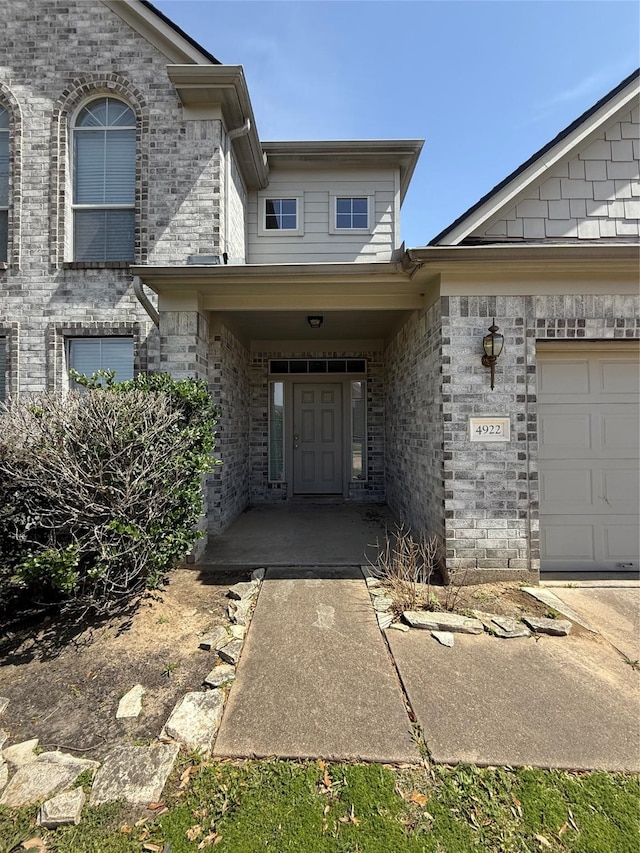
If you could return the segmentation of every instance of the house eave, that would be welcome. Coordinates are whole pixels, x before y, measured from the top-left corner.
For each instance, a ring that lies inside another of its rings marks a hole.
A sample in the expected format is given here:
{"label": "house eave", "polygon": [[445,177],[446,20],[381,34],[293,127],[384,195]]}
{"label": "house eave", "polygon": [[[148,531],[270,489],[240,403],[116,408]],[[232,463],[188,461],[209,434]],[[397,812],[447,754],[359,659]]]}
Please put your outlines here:
{"label": "house eave", "polygon": [[239,165],[248,189],[264,189],[268,184],[268,171],[265,158],[259,138],[243,67],[239,65],[213,65],[205,66],[183,65],[168,65],[167,70],[169,78],[175,87],[182,104],[186,107],[220,106],[227,131],[242,127],[248,119],[250,124],[248,133],[239,136],[232,143],[237,156]]}

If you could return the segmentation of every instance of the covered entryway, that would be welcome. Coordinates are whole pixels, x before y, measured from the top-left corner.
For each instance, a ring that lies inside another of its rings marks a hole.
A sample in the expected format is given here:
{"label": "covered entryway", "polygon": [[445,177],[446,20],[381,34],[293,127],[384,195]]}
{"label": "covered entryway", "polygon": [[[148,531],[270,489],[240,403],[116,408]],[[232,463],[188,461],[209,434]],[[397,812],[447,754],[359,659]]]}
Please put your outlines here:
{"label": "covered entryway", "polygon": [[640,564],[639,497],[640,469],[639,436],[640,374],[639,358],[640,349],[637,341],[537,343],[541,567],[543,572],[585,571],[602,572],[638,571]]}

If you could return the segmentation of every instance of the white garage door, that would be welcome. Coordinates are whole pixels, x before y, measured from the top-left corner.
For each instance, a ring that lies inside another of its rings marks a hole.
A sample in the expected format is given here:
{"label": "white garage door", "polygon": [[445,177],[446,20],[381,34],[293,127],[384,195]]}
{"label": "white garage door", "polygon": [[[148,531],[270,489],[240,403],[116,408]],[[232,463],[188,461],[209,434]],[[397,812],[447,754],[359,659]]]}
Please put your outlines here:
{"label": "white garage door", "polygon": [[639,496],[640,472],[640,371],[638,342],[591,342],[539,343],[537,351],[541,558],[541,571],[637,571],[640,564]]}

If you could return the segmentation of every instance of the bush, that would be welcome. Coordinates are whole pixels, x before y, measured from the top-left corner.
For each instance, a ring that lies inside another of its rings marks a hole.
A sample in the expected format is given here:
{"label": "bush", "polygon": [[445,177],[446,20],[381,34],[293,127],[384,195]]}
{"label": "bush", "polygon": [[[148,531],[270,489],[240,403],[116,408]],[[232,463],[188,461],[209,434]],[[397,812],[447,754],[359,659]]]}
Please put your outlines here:
{"label": "bush", "polygon": [[27,590],[32,597],[43,603],[59,602],[64,608],[91,610],[99,614],[108,613],[143,590],[156,585],[166,571],[189,550],[201,533],[194,528],[202,513],[202,475],[211,469],[217,411],[202,380],[174,380],[168,375],[142,375],[134,380],[114,384],[113,374],[102,372],[90,379],[75,377],[88,390],[30,396],[15,402],[0,415],[0,609],[18,589]]}

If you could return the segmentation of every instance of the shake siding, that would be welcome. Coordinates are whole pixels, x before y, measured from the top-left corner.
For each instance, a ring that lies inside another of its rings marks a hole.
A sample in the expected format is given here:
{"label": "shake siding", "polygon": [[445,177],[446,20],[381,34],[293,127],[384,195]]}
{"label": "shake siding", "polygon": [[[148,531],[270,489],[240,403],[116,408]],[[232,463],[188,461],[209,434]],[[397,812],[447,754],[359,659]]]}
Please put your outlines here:
{"label": "shake siding", "polygon": [[[391,169],[375,170],[302,170],[272,171],[268,189],[263,194],[251,193],[247,203],[248,263],[385,261],[389,260],[394,249],[396,194],[395,172]],[[265,235],[259,234],[259,217],[263,215],[263,197],[282,198],[303,193],[302,211],[304,233],[300,235],[287,235],[284,231]],[[371,233],[330,233],[331,220],[334,215],[332,195],[351,197],[373,196]]]}

